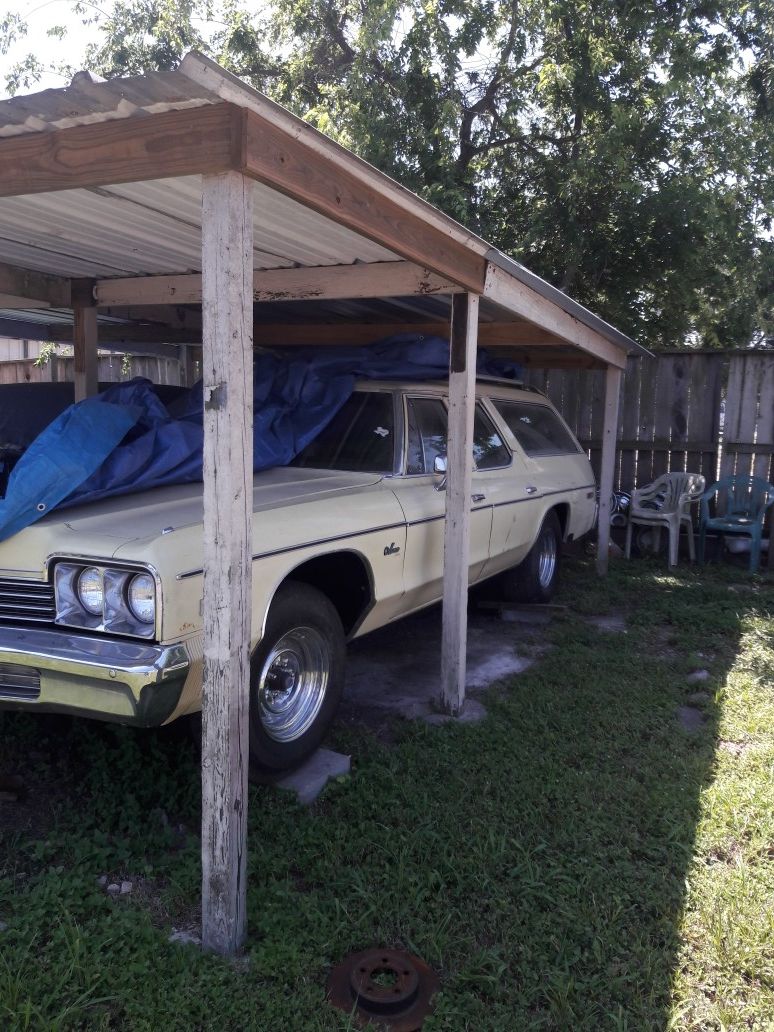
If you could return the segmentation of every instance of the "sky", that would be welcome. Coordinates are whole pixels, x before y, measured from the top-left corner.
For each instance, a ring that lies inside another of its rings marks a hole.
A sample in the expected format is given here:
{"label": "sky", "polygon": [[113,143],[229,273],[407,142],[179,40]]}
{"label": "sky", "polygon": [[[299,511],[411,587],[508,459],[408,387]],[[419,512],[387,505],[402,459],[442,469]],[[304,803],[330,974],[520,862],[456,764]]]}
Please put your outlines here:
{"label": "sky", "polygon": [[[0,96],[7,96],[7,77],[13,67],[31,52],[46,66],[65,60],[79,68],[88,43],[97,40],[97,27],[82,25],[84,15],[75,15],[73,0],[15,0],[8,12],[19,13],[28,23],[28,34],[10,48],[7,54],[0,54]],[[65,86],[68,82],[63,76],[49,73],[31,90]],[[59,24],[67,27],[67,36],[62,40],[47,34],[50,29]]]}

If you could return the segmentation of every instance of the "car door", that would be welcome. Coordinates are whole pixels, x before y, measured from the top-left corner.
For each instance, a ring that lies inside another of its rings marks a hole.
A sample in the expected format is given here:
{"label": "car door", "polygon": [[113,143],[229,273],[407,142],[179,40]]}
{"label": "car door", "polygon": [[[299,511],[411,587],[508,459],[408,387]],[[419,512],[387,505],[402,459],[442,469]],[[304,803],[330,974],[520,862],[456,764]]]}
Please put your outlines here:
{"label": "car door", "polygon": [[[411,609],[438,599],[442,593],[444,524],[446,500],[443,477],[433,472],[436,457],[446,458],[447,448],[447,407],[444,399],[438,395],[423,395],[416,393],[404,397],[405,437],[403,475],[394,480],[393,489],[404,512],[407,524],[406,551],[404,561],[405,608]],[[471,583],[479,579],[488,557],[493,505],[488,497],[490,471],[474,472],[471,493],[471,534],[469,579]],[[499,436],[495,442],[490,433],[488,442],[481,442],[482,452],[488,443],[490,455],[510,457]],[[479,436],[484,438],[484,432],[479,427]]]}
{"label": "car door", "polygon": [[573,509],[593,504],[593,478],[586,455],[559,416],[548,404],[537,399],[510,398],[506,399],[493,397],[488,402],[514,454],[514,462],[508,492],[509,498],[494,509],[490,561],[485,570],[487,576],[520,562],[534,542],[546,511],[558,502],[571,501]]}

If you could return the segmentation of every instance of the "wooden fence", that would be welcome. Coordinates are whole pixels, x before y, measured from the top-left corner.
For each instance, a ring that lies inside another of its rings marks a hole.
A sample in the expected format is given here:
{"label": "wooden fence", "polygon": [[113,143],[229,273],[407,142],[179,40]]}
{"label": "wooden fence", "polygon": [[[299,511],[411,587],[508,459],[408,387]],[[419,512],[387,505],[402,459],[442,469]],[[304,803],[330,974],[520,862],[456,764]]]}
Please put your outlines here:
{"label": "wooden fence", "polygon": [[[100,383],[117,382],[139,376],[146,377],[156,384],[178,385],[183,383],[180,360],[153,356],[131,355],[128,359],[128,369],[124,367],[123,355],[119,354],[99,355],[98,364],[98,379]],[[35,382],[72,382],[74,378],[73,356],[54,355],[44,365],[36,365],[35,359],[20,359],[0,362],[0,383]]]}
{"label": "wooden fence", "polygon": [[[634,357],[628,361],[621,389],[615,483],[618,490],[629,490],[669,471],[702,472],[710,485],[720,475],[753,473],[771,482],[774,475],[774,351],[751,352],[715,352],[663,353],[654,358]],[[605,373],[598,371],[558,370],[531,370],[524,379],[544,391],[554,403],[589,453],[597,477],[599,473]]]}
{"label": "wooden fence", "polygon": [[[753,473],[774,483],[774,351],[751,352],[697,352],[663,353],[654,358],[630,357],[623,379],[620,400],[615,487],[622,491],[648,482],[667,471],[701,472],[710,484],[720,475]],[[530,370],[525,376],[526,381],[546,392],[589,453],[597,477],[599,473],[604,395],[604,373],[600,371],[564,370]],[[179,360],[149,356],[131,356],[128,373],[124,368],[122,355],[102,355],[99,359],[99,382],[113,382],[142,375],[157,383],[178,385],[183,381]],[[0,383],[67,381],[73,380],[73,357],[58,355],[41,367],[31,359],[0,362]]]}

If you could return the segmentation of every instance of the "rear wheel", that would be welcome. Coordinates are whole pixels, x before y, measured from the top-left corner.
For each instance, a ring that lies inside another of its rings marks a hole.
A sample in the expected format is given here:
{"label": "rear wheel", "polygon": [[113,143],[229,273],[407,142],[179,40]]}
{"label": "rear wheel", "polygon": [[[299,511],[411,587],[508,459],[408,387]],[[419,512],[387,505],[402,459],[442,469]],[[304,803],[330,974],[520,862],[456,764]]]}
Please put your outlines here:
{"label": "rear wheel", "polygon": [[306,584],[289,582],[278,590],[269,611],[265,633],[251,660],[250,715],[250,764],[253,774],[289,769],[298,765],[318,747],[331,723],[341,698],[343,688],[345,657],[344,633],[339,615],[327,596]]}
{"label": "rear wheel", "polygon": [[505,573],[502,584],[503,595],[507,601],[518,602],[548,602],[553,596],[558,582],[560,565],[562,536],[558,517],[553,510],[545,516],[534,545],[522,563]]}

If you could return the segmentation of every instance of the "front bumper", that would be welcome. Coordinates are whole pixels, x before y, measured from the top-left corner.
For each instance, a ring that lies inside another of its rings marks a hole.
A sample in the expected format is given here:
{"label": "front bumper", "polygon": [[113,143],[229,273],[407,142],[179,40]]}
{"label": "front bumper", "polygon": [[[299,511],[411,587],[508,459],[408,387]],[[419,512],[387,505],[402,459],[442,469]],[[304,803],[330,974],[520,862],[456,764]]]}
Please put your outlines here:
{"label": "front bumper", "polygon": [[152,645],[101,637],[85,636],[65,631],[0,627],[0,709],[58,712],[148,727],[163,724],[176,707],[191,664],[185,645]]}

